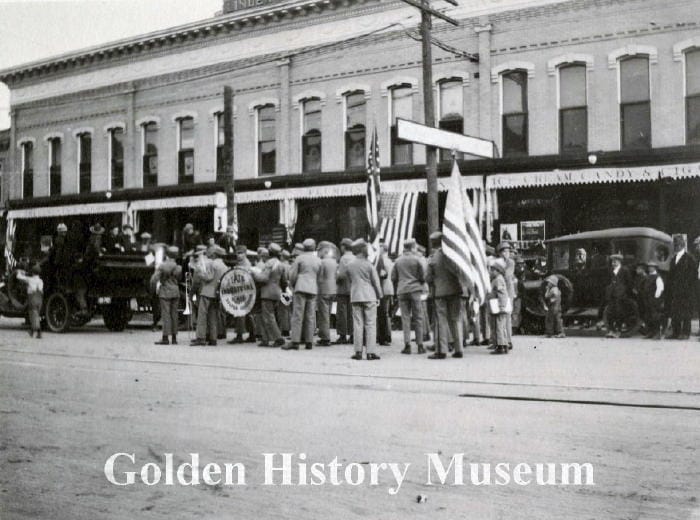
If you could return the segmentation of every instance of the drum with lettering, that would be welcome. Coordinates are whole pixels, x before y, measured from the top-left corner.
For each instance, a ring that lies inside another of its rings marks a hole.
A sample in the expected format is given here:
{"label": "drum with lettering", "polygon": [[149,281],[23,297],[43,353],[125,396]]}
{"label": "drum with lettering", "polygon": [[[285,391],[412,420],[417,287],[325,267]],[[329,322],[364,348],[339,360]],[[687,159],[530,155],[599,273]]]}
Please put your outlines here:
{"label": "drum with lettering", "polygon": [[256,290],[255,283],[252,276],[249,271],[239,267],[234,267],[225,273],[220,282],[219,289],[220,301],[225,311],[235,317],[242,317],[248,314],[252,309],[255,303],[256,297]]}

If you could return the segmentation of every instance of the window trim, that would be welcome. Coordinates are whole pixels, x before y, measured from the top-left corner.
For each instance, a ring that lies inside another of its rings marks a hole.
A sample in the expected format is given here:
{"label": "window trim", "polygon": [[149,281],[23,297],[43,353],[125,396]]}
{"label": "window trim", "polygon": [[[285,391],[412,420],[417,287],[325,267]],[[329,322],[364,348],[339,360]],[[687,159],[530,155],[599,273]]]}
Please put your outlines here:
{"label": "window trim", "polygon": [[323,152],[323,148],[322,144],[323,136],[323,131],[322,127],[323,119],[323,111],[324,99],[314,95],[309,97],[301,98],[297,100],[297,106],[299,110],[299,126],[300,130],[299,135],[299,171],[303,173],[319,173],[323,171],[323,161],[321,156],[320,166],[318,170],[306,170],[304,167],[305,154],[304,153],[304,140],[307,134],[304,132],[306,109],[306,103],[310,101],[319,101],[321,123],[318,129],[321,139],[321,155]]}
{"label": "window trim", "polygon": [[[196,142],[196,118],[190,113],[184,113],[175,120],[176,126],[176,146],[177,156],[178,184],[194,184],[196,181],[196,158],[195,154]],[[182,148],[182,122],[191,118],[192,124],[193,144],[192,148]],[[184,173],[184,163],[183,168],[181,172],[180,163],[183,152],[192,152],[193,170],[191,178]]]}
{"label": "window trim", "polygon": [[342,102],[342,137],[343,159],[343,168],[346,170],[359,170],[360,166],[348,166],[349,159],[347,145],[347,137],[348,129],[347,125],[348,121],[347,110],[348,95],[363,93],[365,102],[365,116],[364,121],[365,139],[365,151],[364,155],[366,156],[367,148],[367,109],[369,98],[370,100],[368,91],[360,89],[347,90],[343,92],[341,100]]}
{"label": "window trim", "polygon": [[253,107],[255,120],[254,123],[254,141],[255,147],[254,162],[255,160],[254,169],[256,173],[256,177],[265,177],[275,175],[277,174],[277,162],[278,140],[279,120],[277,116],[275,116],[275,135],[274,139],[275,145],[275,171],[271,173],[264,173],[261,171],[260,156],[261,152],[260,147],[260,109],[272,107],[275,113],[280,112],[279,105],[269,102],[267,103],[259,104]]}
{"label": "window trim", "polygon": [[[156,131],[160,131],[160,126],[159,119],[155,118],[143,118],[138,121],[138,123],[140,130],[140,137],[141,151],[140,155],[141,161],[141,173],[140,177],[141,181],[141,188],[145,187],[158,186],[158,167],[157,170],[155,184],[150,184],[146,185],[145,180],[146,173],[144,170],[144,158],[147,156],[146,151],[146,125],[155,124]],[[158,150],[156,163],[158,164],[160,155],[160,150]]]}
{"label": "window trim", "polygon": [[[563,130],[562,119],[563,111],[570,110],[585,109],[586,119],[586,152],[588,151],[589,139],[589,123],[588,119],[589,115],[589,73],[591,64],[583,61],[561,61],[556,68],[556,84],[557,120],[558,130],[557,134],[559,143],[558,150],[559,155],[572,152],[565,152],[563,148]],[[561,69],[574,66],[584,66],[585,105],[572,106],[563,108],[561,105]]]}
{"label": "window trim", "polygon": [[86,193],[92,193],[92,172],[93,174],[92,146],[91,146],[90,177],[90,186],[88,191],[84,192],[80,190],[81,171],[82,141],[82,135],[89,135],[91,139],[91,144],[94,139],[94,135],[92,129],[77,129],[74,133],[77,141],[76,152],[77,186],[77,194]]}
{"label": "window trim", "polygon": [[[61,195],[62,193],[62,188],[60,184],[58,193],[54,194],[51,189],[52,183],[52,170],[55,165],[53,164],[54,148],[56,140],[62,145],[63,143],[62,134],[55,133],[45,137],[48,147],[48,196]],[[61,171],[59,171],[59,176],[62,177],[62,156],[61,158]],[[63,154],[63,150],[61,145],[61,157]]]}
{"label": "window trim", "polygon": [[[126,188],[124,163],[126,162],[126,156],[124,148],[124,140],[126,136],[125,126],[115,125],[108,128],[107,132],[108,136],[108,190],[120,190]],[[116,130],[120,130],[122,133],[122,187],[114,187],[113,182],[114,181],[113,174],[113,135]]]}
{"label": "window trim", "polygon": [[682,75],[682,88],[684,131],[684,144],[689,146],[688,131],[689,133],[688,122],[688,101],[691,99],[700,98],[700,91],[698,94],[688,95],[687,84],[688,73],[687,68],[687,55],[690,53],[696,52],[700,53],[700,37],[694,39],[688,40],[680,44],[674,45],[674,56],[677,49],[682,45],[681,55]]}
{"label": "window trim", "polygon": [[[610,53],[609,58],[615,54],[617,57],[616,65],[617,85],[618,109],[618,148],[620,151],[634,149],[634,148],[625,147],[623,141],[623,125],[622,112],[624,106],[633,105],[638,105],[644,103],[648,103],[649,107],[649,127],[650,131],[649,140],[649,149],[653,149],[653,129],[652,112],[651,114],[653,96],[652,81],[652,71],[651,67],[652,63],[656,63],[656,55],[648,54],[647,51],[656,53],[656,49],[652,47],[639,45],[641,46],[628,46]],[[647,60],[648,72],[648,100],[641,102],[641,101],[622,103],[621,64],[625,59],[634,58],[644,58],[645,56]],[[627,50],[631,52],[626,54],[618,54],[623,50]]]}
{"label": "window trim", "polygon": [[32,152],[34,152],[36,148],[36,139],[32,137],[30,138],[23,138],[19,140],[17,145],[20,150],[20,171],[21,173],[20,178],[21,198],[33,198],[34,176],[34,168],[32,168],[32,193],[27,197],[24,189],[26,165],[26,145],[31,144],[32,148]]}
{"label": "window trim", "polygon": [[[529,81],[534,75],[534,71],[531,76],[529,69],[519,68],[513,68],[504,70],[499,73],[498,79],[499,87],[499,118],[500,130],[499,134],[500,146],[500,153],[502,157],[506,157],[504,142],[504,129],[505,131],[504,118],[507,116],[525,116],[525,134],[526,150],[524,156],[526,157],[530,155],[530,145],[529,140],[530,136],[529,129]],[[527,109],[523,112],[515,112],[507,114],[504,113],[504,87],[503,83],[504,75],[508,74],[514,72],[526,72],[526,87],[525,98]],[[516,156],[520,156],[518,153]]]}
{"label": "window trim", "polygon": [[414,157],[414,150],[413,143],[407,142],[409,149],[410,162],[406,163],[396,163],[394,155],[394,145],[392,133],[394,126],[392,123],[394,116],[393,111],[394,91],[400,89],[411,89],[411,118],[413,118],[413,105],[415,101],[414,96],[416,92],[416,88],[413,84],[406,82],[403,83],[395,83],[387,86],[388,108],[387,112],[388,116],[387,120],[388,132],[388,141],[389,145],[388,150],[388,162],[390,166],[409,166],[415,164]]}

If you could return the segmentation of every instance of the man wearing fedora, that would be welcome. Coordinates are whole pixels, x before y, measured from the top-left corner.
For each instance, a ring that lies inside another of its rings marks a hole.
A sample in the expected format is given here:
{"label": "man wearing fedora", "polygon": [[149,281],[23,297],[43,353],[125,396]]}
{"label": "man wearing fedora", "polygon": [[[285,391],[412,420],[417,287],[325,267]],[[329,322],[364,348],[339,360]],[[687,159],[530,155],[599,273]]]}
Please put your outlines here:
{"label": "man wearing fedora", "polygon": [[347,266],[355,258],[351,250],[352,240],[348,238],[342,238],[340,245],[341,256],[339,260],[337,279],[337,301],[336,328],[338,336],[335,344],[343,344],[352,343],[353,325],[351,304],[350,303],[350,281],[343,276],[340,276],[341,267],[344,274],[347,272]]}
{"label": "man wearing fedora", "polygon": [[425,270],[422,261],[415,252],[416,242],[412,237],[404,241],[402,255],[397,258],[394,264],[391,276],[393,287],[400,307],[404,344],[404,348],[400,353],[405,354],[411,354],[411,330],[413,325],[418,354],[424,354],[425,350],[423,345],[425,324],[421,298],[425,281]]}
{"label": "man wearing fedora", "polygon": [[259,347],[278,347],[285,344],[278,325],[275,312],[282,293],[282,286],[286,284],[286,272],[279,259],[281,248],[277,243],[270,243],[267,249],[268,257],[261,268],[253,270],[254,279],[260,286],[261,310],[261,318],[263,334]]}
{"label": "man wearing fedora", "polygon": [[177,264],[176,260],[179,254],[179,248],[172,246],[166,249],[166,258],[156,269],[151,280],[152,285],[157,285],[156,291],[159,299],[162,321],[162,339],[154,343],[158,345],[168,345],[171,338],[173,345],[177,344],[178,318],[178,309],[180,293],[179,288],[179,284],[182,273],[182,268]]}
{"label": "man wearing fedora", "polygon": [[664,318],[664,293],[665,287],[663,279],[658,272],[658,263],[651,261],[646,264],[647,276],[643,292],[644,306],[646,310],[646,318],[647,332],[646,337],[652,339],[660,339],[663,332]]}
{"label": "man wearing fedora", "polygon": [[622,325],[627,315],[629,315],[631,302],[632,276],[628,269],[622,265],[623,258],[622,254],[617,253],[610,255],[611,268],[610,275],[610,280],[605,292],[605,299],[606,305],[604,316],[608,332],[607,337],[612,338],[616,338],[620,336]]}
{"label": "man wearing fedora", "polygon": [[672,333],[669,339],[689,339],[691,330],[692,310],[694,306],[695,294],[698,281],[698,266],[695,260],[686,250],[686,239],[684,235],[673,235],[674,252],[671,257],[670,268],[667,279],[666,295],[671,322]]}
{"label": "man wearing fedora", "polygon": [[291,349],[298,350],[303,339],[306,349],[312,349],[314,332],[316,327],[316,308],[322,262],[315,253],[316,243],[314,239],[308,238],[302,242],[303,252],[294,261],[289,271],[289,283],[293,290],[293,307],[291,339],[292,343],[281,348],[287,350]]}
{"label": "man wearing fedora", "polygon": [[497,245],[497,255],[504,260],[506,267],[504,278],[506,285],[509,301],[510,302],[505,313],[506,327],[508,335],[508,349],[512,351],[512,332],[513,328],[512,323],[512,315],[513,303],[515,300],[516,294],[515,261],[511,258],[512,250],[510,242],[503,241]]}

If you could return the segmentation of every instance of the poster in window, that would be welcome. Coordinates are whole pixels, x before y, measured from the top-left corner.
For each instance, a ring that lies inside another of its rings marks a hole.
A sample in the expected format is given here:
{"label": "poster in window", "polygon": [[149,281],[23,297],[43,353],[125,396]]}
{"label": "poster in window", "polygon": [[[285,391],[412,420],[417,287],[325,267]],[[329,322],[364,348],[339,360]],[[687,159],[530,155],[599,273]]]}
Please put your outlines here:
{"label": "poster in window", "polygon": [[502,223],[499,228],[500,230],[500,241],[518,241],[518,223]]}
{"label": "poster in window", "polygon": [[186,156],[184,159],[184,172],[185,176],[189,177],[194,176],[194,157],[192,156]]}
{"label": "poster in window", "polygon": [[148,167],[150,175],[157,175],[158,171],[158,159],[157,155],[153,155],[148,157]]}
{"label": "poster in window", "polygon": [[538,241],[545,240],[545,220],[537,220],[535,221],[521,221],[520,226],[521,236],[521,240],[526,241]]}

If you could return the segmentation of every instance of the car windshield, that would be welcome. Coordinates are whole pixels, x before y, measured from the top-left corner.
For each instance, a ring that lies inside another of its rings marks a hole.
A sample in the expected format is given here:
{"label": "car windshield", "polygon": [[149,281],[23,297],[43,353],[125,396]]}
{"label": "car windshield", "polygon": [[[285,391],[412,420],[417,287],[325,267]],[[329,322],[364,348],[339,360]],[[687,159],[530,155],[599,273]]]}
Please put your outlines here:
{"label": "car windshield", "polygon": [[568,270],[569,268],[570,248],[570,244],[566,243],[560,244],[555,244],[553,251],[552,261],[552,265],[551,267],[553,271]]}

